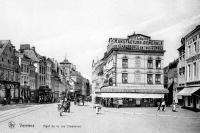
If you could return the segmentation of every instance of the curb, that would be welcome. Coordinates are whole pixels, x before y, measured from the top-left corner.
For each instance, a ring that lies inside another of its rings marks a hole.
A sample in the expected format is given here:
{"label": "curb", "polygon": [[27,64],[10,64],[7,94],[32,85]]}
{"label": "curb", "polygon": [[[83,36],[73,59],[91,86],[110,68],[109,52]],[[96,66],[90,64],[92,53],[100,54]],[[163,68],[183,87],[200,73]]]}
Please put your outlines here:
{"label": "curb", "polygon": [[[181,118],[196,119],[200,119],[200,117],[196,117],[184,116],[178,116],[166,114],[158,114],[157,112],[154,114],[139,113],[124,112],[116,111],[112,110],[108,110],[104,108],[102,109],[101,110],[105,112],[110,112],[123,114],[132,115],[138,115],[149,116],[154,117],[154,116],[158,117],[156,116],[161,117],[168,117],[177,118]],[[90,108],[94,108],[93,105],[89,105],[88,107]]]}

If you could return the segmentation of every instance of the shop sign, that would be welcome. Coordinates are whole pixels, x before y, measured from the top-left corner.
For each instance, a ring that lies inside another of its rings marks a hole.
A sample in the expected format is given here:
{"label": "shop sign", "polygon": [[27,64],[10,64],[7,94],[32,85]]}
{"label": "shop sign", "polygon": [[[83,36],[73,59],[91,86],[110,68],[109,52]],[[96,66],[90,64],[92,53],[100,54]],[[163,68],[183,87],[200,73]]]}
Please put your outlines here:
{"label": "shop sign", "polygon": [[163,41],[159,40],[155,40],[143,39],[136,39],[132,40],[128,39],[112,38],[110,38],[109,41],[109,43],[113,44],[112,43],[128,44],[141,44],[145,45],[143,44],[148,45],[163,45]]}
{"label": "shop sign", "polygon": [[112,48],[116,49],[131,50],[138,50],[143,51],[141,50],[150,51],[162,51],[163,49],[163,42],[158,40],[135,40],[119,39],[112,39],[112,37],[109,41],[110,44],[108,46],[108,51],[112,49]]}

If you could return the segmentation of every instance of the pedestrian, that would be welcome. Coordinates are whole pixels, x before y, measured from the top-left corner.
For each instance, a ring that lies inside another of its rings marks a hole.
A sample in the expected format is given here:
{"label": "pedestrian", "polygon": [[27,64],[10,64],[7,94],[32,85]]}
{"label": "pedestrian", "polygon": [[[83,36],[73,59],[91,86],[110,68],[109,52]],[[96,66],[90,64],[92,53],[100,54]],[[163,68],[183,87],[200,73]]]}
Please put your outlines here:
{"label": "pedestrian", "polygon": [[172,105],[172,110],[173,112],[177,112],[176,107],[176,105],[175,100]]}
{"label": "pedestrian", "polygon": [[162,107],[162,111],[164,111],[166,105],[164,99],[161,104]]}

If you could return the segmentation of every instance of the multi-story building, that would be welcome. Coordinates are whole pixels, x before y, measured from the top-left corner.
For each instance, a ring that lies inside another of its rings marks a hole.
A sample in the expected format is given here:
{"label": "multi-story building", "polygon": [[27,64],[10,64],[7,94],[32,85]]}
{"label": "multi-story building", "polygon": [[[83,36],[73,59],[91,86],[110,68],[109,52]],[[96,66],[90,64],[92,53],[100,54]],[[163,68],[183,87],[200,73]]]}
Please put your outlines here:
{"label": "multi-story building", "polygon": [[52,88],[51,84],[52,86],[51,81],[52,70],[53,62],[49,57],[46,62],[47,62],[46,70],[47,68],[46,72],[47,70],[46,75],[46,84],[51,90]]}
{"label": "multi-story building", "polygon": [[54,102],[58,100],[59,96],[59,84],[60,80],[58,72],[58,64],[57,66],[58,62],[56,60],[52,59],[53,63],[52,67],[51,80],[51,84],[53,96],[53,100]]}
{"label": "multi-story building", "polygon": [[10,40],[0,40],[0,101],[1,103],[4,99],[7,103],[13,102],[11,101],[17,102],[19,101],[20,95],[20,90],[19,75],[20,77],[19,68],[19,61],[17,57],[15,56],[16,52],[15,47],[12,45]]}
{"label": "multi-story building", "polygon": [[101,60],[97,60],[96,63],[93,59],[92,66],[92,85],[93,91],[92,89],[92,94],[95,94],[95,90],[98,89],[104,85],[104,79],[103,74],[104,74],[103,70],[105,63],[105,61]]}
{"label": "multi-story building", "polygon": [[195,110],[200,110],[200,65],[200,25],[198,25],[195,29],[190,32],[181,40],[182,44],[180,48],[178,49],[179,53],[179,60],[181,60],[181,62],[179,64],[179,80],[178,85],[182,87],[184,87],[183,90],[180,91],[178,95],[182,96],[184,102],[184,106]]}
{"label": "multi-story building", "polygon": [[18,51],[17,55],[19,59],[19,64],[21,69],[20,82],[20,86],[21,88],[20,93],[20,97],[23,102],[34,101],[35,101],[35,97],[36,83],[36,68],[34,64],[39,61],[35,52],[35,47],[30,48],[30,44],[21,44],[20,46],[19,53]]}
{"label": "multi-story building", "polygon": [[[129,37],[124,39],[118,38],[110,38],[108,42],[107,50],[104,55],[104,57],[100,60],[103,64],[103,72],[99,72],[99,70],[102,71],[101,67],[99,65],[102,65],[100,62],[98,66],[94,61],[93,64],[93,78],[92,80],[93,88],[92,88],[95,93],[95,96],[110,100],[111,102],[116,99],[122,99],[124,105],[133,106],[154,106],[158,100],[164,98],[164,94],[168,93],[168,90],[163,88],[163,60],[164,62],[163,55],[164,57],[163,41],[159,40],[153,40],[148,36],[133,33],[135,34],[128,36]],[[94,87],[97,79],[100,79],[103,78],[104,82],[102,87]],[[102,75],[98,78],[95,78],[100,75]]]}

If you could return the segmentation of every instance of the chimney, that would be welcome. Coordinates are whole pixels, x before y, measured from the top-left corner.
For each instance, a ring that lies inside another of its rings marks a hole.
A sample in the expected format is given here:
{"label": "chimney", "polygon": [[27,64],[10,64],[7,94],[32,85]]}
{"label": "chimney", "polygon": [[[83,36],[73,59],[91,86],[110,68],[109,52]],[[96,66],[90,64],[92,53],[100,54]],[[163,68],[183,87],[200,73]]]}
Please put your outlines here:
{"label": "chimney", "polygon": [[30,48],[33,49],[31,50],[35,51],[35,46],[34,46]]}

